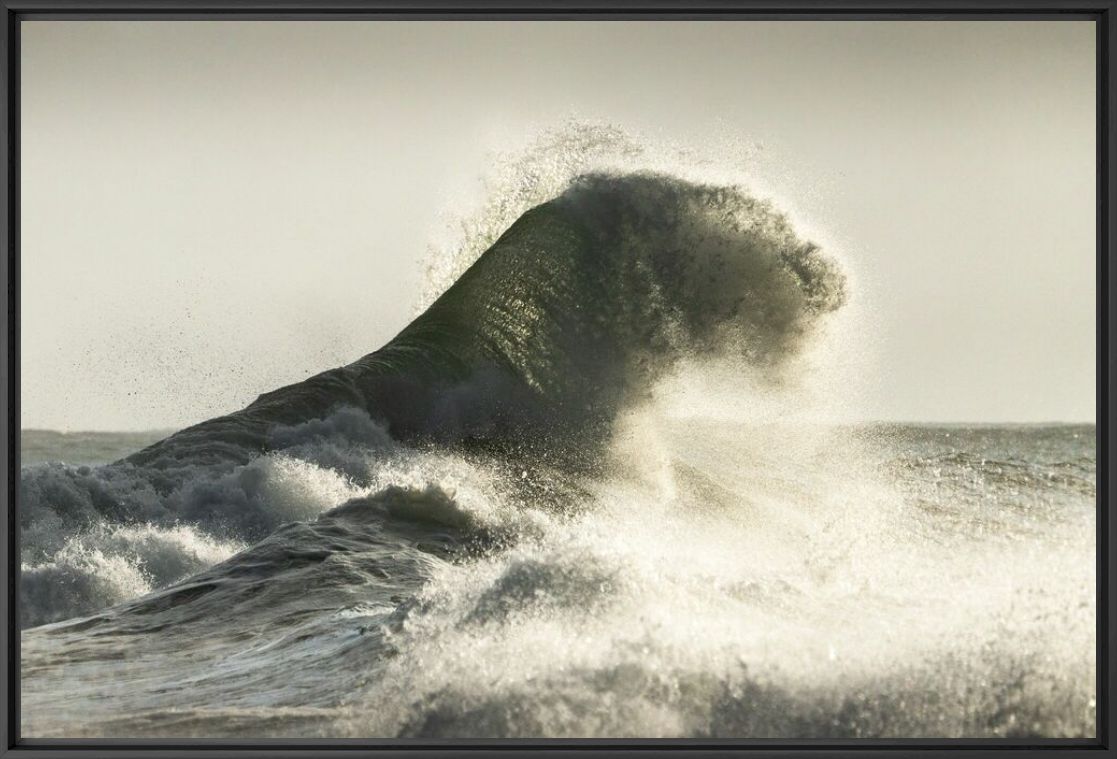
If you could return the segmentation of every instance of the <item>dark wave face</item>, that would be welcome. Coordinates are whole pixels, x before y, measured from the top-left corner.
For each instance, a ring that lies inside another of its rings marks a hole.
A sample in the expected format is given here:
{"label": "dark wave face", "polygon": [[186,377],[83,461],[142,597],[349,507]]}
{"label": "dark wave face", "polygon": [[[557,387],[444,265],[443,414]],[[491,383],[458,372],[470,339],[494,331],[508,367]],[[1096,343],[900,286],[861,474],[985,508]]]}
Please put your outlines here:
{"label": "dark wave face", "polygon": [[344,405],[364,410],[397,441],[521,444],[546,432],[548,447],[573,438],[581,445],[605,435],[618,410],[647,391],[656,378],[681,356],[733,351],[760,365],[776,365],[795,351],[820,314],[840,307],[845,297],[843,276],[814,245],[798,240],[783,216],[739,189],[697,185],[660,175],[642,174],[618,176],[597,174],[579,177],[564,194],[525,213],[445,294],[387,345],[349,365],[263,395],[245,410],[189,428],[128,458],[129,463],[160,468],[228,459],[240,463],[277,445],[269,436],[276,424],[289,425],[324,416]]}
{"label": "dark wave face", "polygon": [[[846,277],[817,247],[798,238],[784,216],[740,188],[696,184],[660,174],[594,172],[576,177],[562,193],[523,214],[415,320],[384,347],[350,364],[265,394],[245,409],[190,427],[111,464],[66,466],[41,449],[20,479],[23,736],[58,737],[578,737],[816,738],[1089,736],[1094,731],[1094,428],[825,427],[796,412],[805,363],[846,298]],[[93,460],[120,441],[70,441],[76,461]],[[771,405],[778,413],[737,416],[726,400]],[[59,443],[40,434],[39,449]]]}

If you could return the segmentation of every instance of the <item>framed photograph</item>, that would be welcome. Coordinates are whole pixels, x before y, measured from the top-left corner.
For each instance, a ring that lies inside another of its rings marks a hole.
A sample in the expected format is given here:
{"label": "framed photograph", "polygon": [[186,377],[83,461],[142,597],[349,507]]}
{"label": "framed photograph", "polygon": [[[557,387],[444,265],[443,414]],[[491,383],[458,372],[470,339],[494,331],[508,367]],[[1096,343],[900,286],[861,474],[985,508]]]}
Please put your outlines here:
{"label": "framed photograph", "polygon": [[4,756],[434,756],[465,752],[846,757],[1108,752],[1111,733],[1110,380],[1112,2],[568,2],[5,0],[5,256],[6,510],[4,547]]}

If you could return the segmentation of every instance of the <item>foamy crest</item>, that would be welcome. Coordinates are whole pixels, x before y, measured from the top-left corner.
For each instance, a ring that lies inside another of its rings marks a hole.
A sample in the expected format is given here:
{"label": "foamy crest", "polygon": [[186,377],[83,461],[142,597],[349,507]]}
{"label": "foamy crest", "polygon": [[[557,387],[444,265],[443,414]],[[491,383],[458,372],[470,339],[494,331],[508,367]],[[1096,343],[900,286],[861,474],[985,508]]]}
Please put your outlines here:
{"label": "foamy crest", "polygon": [[[788,198],[775,198],[764,186],[763,177],[755,170],[760,147],[738,135],[727,135],[717,141],[716,146],[701,150],[646,135],[608,123],[572,118],[559,126],[542,129],[526,138],[503,136],[499,139],[500,149],[493,149],[486,159],[486,170],[469,192],[459,192],[448,199],[441,215],[442,227],[435,230],[427,252],[426,277],[416,313],[428,307],[445,290],[526,211],[563,193],[577,177],[589,174],[621,175],[639,172],[663,173],[692,183],[750,187],[762,197],[774,198],[781,208],[790,209]],[[795,218],[795,227],[803,229],[802,219]]]}
{"label": "foamy crest", "polygon": [[[536,531],[542,513],[509,497],[510,490],[500,471],[452,453],[414,450],[395,445],[365,413],[346,407],[325,418],[275,430],[274,437],[283,448],[238,467],[192,466],[168,475],[130,466],[78,467],[59,465],[29,467],[23,473],[24,626],[42,624],[107,607],[159,589],[205,569],[291,522],[309,522],[347,503],[375,498],[395,517],[455,519],[504,534]],[[113,525],[113,520],[131,521],[142,517],[146,525]]]}
{"label": "foamy crest", "polygon": [[102,526],[72,537],[47,561],[22,565],[21,589],[24,602],[21,608],[21,626],[30,627],[65,618],[87,614],[145,594],[183,579],[226,559],[245,547],[242,542],[218,540],[186,525],[165,528],[146,526],[111,527]]}
{"label": "foamy crest", "polygon": [[274,430],[279,450],[241,465],[187,465],[175,470],[155,472],[145,468],[120,464],[95,467],[52,464],[27,467],[21,472],[21,550],[25,581],[23,625],[40,624],[99,609],[156,590],[206,568],[288,522],[311,519],[348,500],[368,493],[369,474],[389,443],[386,434],[363,413],[345,407],[327,418]]}

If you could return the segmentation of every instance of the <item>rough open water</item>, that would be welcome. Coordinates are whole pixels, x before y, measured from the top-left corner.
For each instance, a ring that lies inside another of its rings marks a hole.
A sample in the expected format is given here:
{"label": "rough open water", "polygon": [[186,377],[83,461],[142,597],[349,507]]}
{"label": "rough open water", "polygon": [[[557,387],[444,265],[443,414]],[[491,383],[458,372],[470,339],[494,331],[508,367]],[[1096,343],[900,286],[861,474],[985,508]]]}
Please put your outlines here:
{"label": "rough open water", "polygon": [[805,738],[1093,736],[1095,721],[1095,427],[1077,426],[842,425],[818,423],[810,368],[850,293],[841,264],[796,234],[786,217],[738,186],[699,183],[660,172],[579,172],[470,255],[451,286],[390,344],[352,364],[262,396],[249,407],[154,442],[107,434],[79,442],[53,433],[24,432],[20,493],[23,736],[316,737],[616,737]]}

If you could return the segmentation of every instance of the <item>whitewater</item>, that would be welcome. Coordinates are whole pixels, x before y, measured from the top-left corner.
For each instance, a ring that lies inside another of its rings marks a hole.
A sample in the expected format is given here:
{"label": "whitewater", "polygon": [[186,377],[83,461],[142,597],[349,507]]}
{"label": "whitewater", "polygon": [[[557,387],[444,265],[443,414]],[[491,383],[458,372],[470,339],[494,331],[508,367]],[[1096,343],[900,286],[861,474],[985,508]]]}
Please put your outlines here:
{"label": "whitewater", "polygon": [[850,390],[822,381],[854,289],[842,262],[799,234],[790,217],[740,183],[683,176],[626,147],[619,163],[598,160],[617,137],[593,130],[564,139],[575,159],[516,165],[451,255],[432,268],[432,292],[414,321],[389,343],[350,364],[264,394],[246,408],[154,440],[131,434],[69,437],[24,431],[20,491],[21,720],[24,737],[206,737],[423,738],[592,737],[788,739],[911,737],[1092,737],[1096,720],[1095,426],[834,424],[817,413]]}

